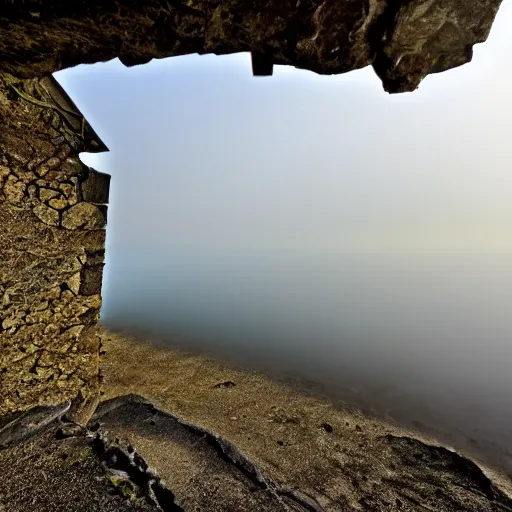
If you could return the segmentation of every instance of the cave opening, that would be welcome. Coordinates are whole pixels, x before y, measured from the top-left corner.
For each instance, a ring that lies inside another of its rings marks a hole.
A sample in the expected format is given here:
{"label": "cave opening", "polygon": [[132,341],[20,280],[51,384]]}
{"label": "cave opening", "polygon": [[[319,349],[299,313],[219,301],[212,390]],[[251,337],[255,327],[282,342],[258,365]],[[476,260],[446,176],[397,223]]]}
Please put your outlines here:
{"label": "cave opening", "polygon": [[[329,394],[402,421],[428,423],[451,407],[441,421],[462,429],[476,404],[463,399],[467,386],[486,387],[489,400],[481,428],[501,425],[509,409],[499,409],[509,385],[505,370],[483,385],[486,368],[506,360],[509,321],[495,313],[510,289],[506,262],[510,251],[506,230],[506,160],[496,137],[490,146],[488,126],[506,123],[506,113],[498,104],[474,101],[489,86],[498,95],[506,93],[509,76],[497,81],[488,59],[477,55],[472,65],[428,78],[413,97],[383,97],[368,69],[329,79],[302,72],[275,70],[272,80],[253,80],[248,56],[175,58],[128,70],[115,63],[57,74],[110,148],[112,153],[83,159],[91,166],[112,174],[103,321],[111,329],[125,329],[167,345],[208,354],[311,385]],[[492,337],[496,358],[482,358],[481,347],[491,320],[497,328]],[[485,309],[477,288],[493,296]],[[412,406],[420,398],[430,404],[421,412]],[[475,380],[469,369],[478,366],[483,379]],[[92,107],[102,88],[105,103]],[[460,353],[470,338],[473,351]],[[498,49],[483,47],[479,51],[492,52]]]}

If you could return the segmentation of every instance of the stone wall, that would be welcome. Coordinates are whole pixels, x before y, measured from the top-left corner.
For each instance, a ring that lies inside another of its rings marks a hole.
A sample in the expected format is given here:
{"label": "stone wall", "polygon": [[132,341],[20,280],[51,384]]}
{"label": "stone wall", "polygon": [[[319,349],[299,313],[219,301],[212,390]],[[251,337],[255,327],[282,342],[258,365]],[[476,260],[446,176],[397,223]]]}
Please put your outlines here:
{"label": "stone wall", "polygon": [[96,393],[98,384],[99,344],[95,331],[101,304],[101,284],[103,264],[109,177],[86,166],[79,160],[79,152],[107,150],[75,106],[53,78],[19,80],[8,74],[0,74],[0,414],[27,409],[40,403],[57,403],[76,396],[80,390],[85,398]]}

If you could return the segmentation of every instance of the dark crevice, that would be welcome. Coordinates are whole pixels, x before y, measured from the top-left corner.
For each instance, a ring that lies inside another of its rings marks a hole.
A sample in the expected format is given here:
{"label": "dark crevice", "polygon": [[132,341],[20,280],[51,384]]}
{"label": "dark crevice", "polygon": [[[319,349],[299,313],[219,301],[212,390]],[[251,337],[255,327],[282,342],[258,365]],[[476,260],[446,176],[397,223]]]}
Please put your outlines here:
{"label": "dark crevice", "polygon": [[[426,444],[418,440],[405,436],[401,437],[388,434],[384,438],[395,450],[402,454],[401,458],[404,464],[409,465],[416,465],[420,463],[425,466],[429,466],[435,469],[436,467],[447,466],[452,473],[460,477],[461,481],[458,485],[470,491],[475,491],[475,487],[490,501],[495,501],[497,494],[497,490],[491,481],[475,463],[466,457],[443,447]],[[412,454],[412,456],[405,457],[403,454]]]}
{"label": "dark crevice", "polygon": [[392,58],[386,53],[385,49],[386,45],[392,34],[400,8],[404,6],[405,2],[401,0],[388,0],[386,7],[368,32],[368,38],[370,46],[370,50],[373,62],[373,67],[376,73],[382,81],[386,91],[391,92],[398,92],[407,80],[407,78],[401,77],[390,79],[388,72],[394,65]]}
{"label": "dark crevice", "polygon": [[249,461],[241,457],[234,447],[210,434],[205,434],[204,438],[208,445],[214,448],[220,458],[231,465],[232,465],[260,489],[265,490],[269,488],[267,483],[253,464]]}
{"label": "dark crevice", "polygon": [[302,507],[309,512],[323,512],[324,509],[312,498],[301,493],[295,490],[287,490],[281,489],[277,491],[279,495],[285,497],[294,502],[298,504]]}
{"label": "dark crevice", "polygon": [[175,496],[169,489],[157,482],[153,482],[151,485],[151,489],[153,493],[160,508],[166,512],[178,511],[182,511],[184,510],[175,503]]}
{"label": "dark crevice", "polygon": [[225,382],[221,382],[215,385],[214,388],[232,388],[236,386],[236,384],[232,381],[223,381]]}
{"label": "dark crevice", "polygon": [[39,362],[42,356],[42,352],[40,352],[40,353],[29,370],[29,373],[36,374],[37,376],[37,368],[39,364]]}
{"label": "dark crevice", "polygon": [[117,438],[115,443],[111,443],[98,432],[94,438],[92,444],[93,452],[108,469],[125,472],[128,476],[129,480],[137,489],[140,498],[145,498],[165,512],[185,512],[175,501],[175,496],[154,472],[149,470],[149,466],[141,455],[136,452],[134,448],[130,446],[126,451],[119,446]]}

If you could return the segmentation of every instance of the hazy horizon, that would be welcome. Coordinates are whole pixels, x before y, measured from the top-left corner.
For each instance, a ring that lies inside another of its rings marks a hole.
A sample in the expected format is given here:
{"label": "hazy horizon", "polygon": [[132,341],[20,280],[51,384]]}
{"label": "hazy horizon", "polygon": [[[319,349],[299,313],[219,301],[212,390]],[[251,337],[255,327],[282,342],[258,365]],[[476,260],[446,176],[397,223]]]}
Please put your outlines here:
{"label": "hazy horizon", "polygon": [[402,420],[409,404],[423,400],[424,416],[416,409],[408,419],[434,423],[444,414],[456,429],[479,430],[482,439],[503,444],[512,415],[511,395],[512,319],[506,308],[512,301],[512,176],[511,113],[512,68],[510,64],[512,4],[503,3],[488,41],[475,47],[473,63],[427,78],[415,93],[388,96],[371,68],[328,77],[278,66],[272,78],[252,78],[249,55],[175,57],[128,69],[116,61],[57,72],[56,76],[111,151],[101,155],[82,155],[84,163],[112,175],[102,317],[107,325],[148,332],[166,340],[179,339],[183,346],[235,358],[250,367],[272,367],[289,375],[314,381],[344,397],[349,387],[359,387],[360,399],[371,407],[374,394]]}

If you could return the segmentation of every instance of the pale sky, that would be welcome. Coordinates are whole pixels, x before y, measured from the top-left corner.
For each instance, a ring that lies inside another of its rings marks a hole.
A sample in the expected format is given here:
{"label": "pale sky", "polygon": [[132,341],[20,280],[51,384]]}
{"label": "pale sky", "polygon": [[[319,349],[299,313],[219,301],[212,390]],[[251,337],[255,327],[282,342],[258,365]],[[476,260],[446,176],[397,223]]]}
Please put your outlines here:
{"label": "pale sky", "polygon": [[215,243],[251,246],[262,249],[269,246],[298,251],[365,251],[385,253],[425,253],[449,251],[504,253],[512,252],[512,142],[512,65],[510,58],[512,47],[512,4],[505,0],[487,43],[476,46],[473,63],[426,79],[416,92],[393,96],[386,94],[371,67],[331,78],[278,65],[272,78],[252,78],[248,54],[221,57],[196,55],[167,59],[128,69],[118,61],[70,69],[56,75],[110,149],[109,155],[84,155],[84,162],[112,175],[109,243],[126,246],[136,242],[186,244],[212,249]]}

